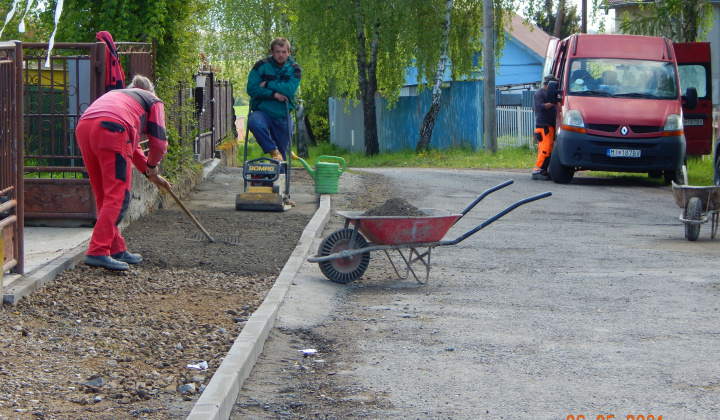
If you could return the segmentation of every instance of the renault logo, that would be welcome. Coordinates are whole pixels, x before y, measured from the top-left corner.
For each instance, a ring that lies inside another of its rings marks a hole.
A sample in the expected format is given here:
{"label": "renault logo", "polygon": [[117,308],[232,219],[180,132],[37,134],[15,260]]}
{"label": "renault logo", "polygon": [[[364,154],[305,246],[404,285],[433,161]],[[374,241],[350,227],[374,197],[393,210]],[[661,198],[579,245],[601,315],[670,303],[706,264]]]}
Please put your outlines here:
{"label": "renault logo", "polygon": [[627,135],[629,130],[628,129],[626,126],[623,126],[620,131],[621,131],[622,135]]}

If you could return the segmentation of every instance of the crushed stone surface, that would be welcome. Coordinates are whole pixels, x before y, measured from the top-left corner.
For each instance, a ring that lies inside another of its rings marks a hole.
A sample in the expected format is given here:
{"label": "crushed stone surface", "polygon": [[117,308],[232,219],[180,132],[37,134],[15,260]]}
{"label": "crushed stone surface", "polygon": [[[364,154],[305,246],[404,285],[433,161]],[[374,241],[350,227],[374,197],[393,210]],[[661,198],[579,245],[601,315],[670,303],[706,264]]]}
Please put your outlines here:
{"label": "crushed stone surface", "polygon": [[[298,205],[284,213],[235,211],[235,195],[242,190],[241,168],[218,168],[182,202],[217,241],[211,244],[182,211],[175,206],[157,210],[128,226],[123,233],[130,251],[142,253],[144,261],[127,272],[117,273],[80,264],[58,276],[50,283],[13,306],[0,306],[0,419],[177,419],[186,417],[251,315],[262,302],[296,245],[300,236],[317,209],[318,197],[313,192],[313,181],[305,171],[293,171],[291,192]],[[205,371],[188,368],[204,362],[209,365]]]}

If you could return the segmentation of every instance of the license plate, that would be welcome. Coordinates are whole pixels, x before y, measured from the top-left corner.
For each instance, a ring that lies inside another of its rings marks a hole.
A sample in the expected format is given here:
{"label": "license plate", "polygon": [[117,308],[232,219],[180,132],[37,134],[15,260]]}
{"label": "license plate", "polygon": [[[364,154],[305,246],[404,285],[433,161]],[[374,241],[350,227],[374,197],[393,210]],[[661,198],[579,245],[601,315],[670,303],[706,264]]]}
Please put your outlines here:
{"label": "license plate", "polygon": [[703,120],[701,119],[685,119],[684,118],[683,123],[685,126],[702,126],[703,124]]}
{"label": "license plate", "polygon": [[641,150],[619,149],[607,149],[607,157],[622,157],[637,158],[641,157]]}

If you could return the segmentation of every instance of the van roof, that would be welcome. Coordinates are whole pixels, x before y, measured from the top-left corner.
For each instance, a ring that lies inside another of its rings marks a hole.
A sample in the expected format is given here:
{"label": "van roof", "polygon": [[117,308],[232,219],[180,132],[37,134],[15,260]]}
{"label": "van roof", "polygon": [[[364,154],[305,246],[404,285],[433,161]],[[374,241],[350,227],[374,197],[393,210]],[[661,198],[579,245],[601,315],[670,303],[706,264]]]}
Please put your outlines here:
{"label": "van roof", "polygon": [[576,34],[567,38],[569,51],[571,58],[579,57],[594,58],[613,58],[640,59],[656,61],[675,61],[672,52],[672,47],[669,41],[661,37],[630,35],[602,34]]}

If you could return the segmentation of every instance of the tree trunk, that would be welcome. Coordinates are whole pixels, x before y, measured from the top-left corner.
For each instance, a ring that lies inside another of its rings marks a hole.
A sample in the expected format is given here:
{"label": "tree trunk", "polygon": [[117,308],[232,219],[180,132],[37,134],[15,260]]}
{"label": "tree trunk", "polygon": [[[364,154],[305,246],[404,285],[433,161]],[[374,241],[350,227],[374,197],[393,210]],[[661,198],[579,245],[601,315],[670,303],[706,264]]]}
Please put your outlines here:
{"label": "tree trunk", "polygon": [[696,42],[698,37],[699,29],[700,25],[699,20],[702,13],[702,8],[704,1],[696,0],[684,1],[682,4],[681,31],[678,32],[682,42]]}
{"label": "tree trunk", "polygon": [[439,113],[441,104],[442,88],[445,70],[448,57],[448,50],[451,12],[453,3],[453,0],[446,0],[445,17],[444,17],[441,53],[436,70],[435,78],[433,88],[431,105],[423,120],[420,133],[420,137],[416,149],[417,153],[429,150],[431,137],[437,117]]}
{"label": "tree trunk", "polygon": [[305,113],[303,104],[301,100],[298,100],[296,105],[295,112],[296,129],[297,137],[296,141],[298,156],[302,158],[309,158],[308,145],[308,133],[305,124]]}
{"label": "tree trunk", "polygon": [[357,57],[358,75],[359,84],[362,97],[363,107],[365,139],[365,147],[366,155],[370,156],[379,154],[379,145],[377,133],[377,123],[375,111],[375,93],[377,89],[377,82],[376,75],[379,22],[376,23],[372,41],[371,54],[371,61],[367,62],[366,51],[366,40],[364,28],[364,21],[361,8],[360,0],[356,0],[356,13],[358,49]]}
{"label": "tree trunk", "polygon": [[317,141],[312,129],[312,126],[309,119],[309,116],[306,114],[304,118],[305,122],[305,126],[307,130],[308,135],[310,142],[313,146],[317,146]]}

